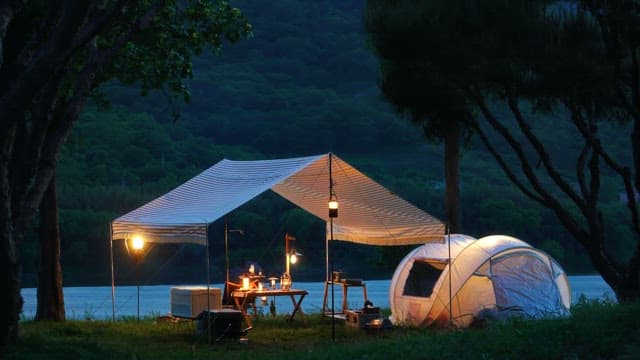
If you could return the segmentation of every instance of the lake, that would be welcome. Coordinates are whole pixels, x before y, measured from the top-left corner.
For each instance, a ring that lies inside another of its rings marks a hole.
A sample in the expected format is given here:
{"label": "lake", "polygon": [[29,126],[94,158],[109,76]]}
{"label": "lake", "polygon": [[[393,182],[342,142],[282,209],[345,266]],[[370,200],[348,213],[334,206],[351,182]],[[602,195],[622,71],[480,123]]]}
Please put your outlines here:
{"label": "lake", "polygon": [[[94,287],[65,287],[64,291],[66,315],[68,319],[111,319],[112,313],[111,286],[96,286]],[[169,314],[170,308],[170,288],[176,285],[152,285],[140,287],[140,316],[150,315],[156,316]],[[582,295],[589,299],[615,299],[614,293],[601,277],[596,275],[569,276],[574,302]],[[137,316],[137,286],[116,286],[116,317]],[[295,282],[293,287],[297,289],[305,289],[309,293],[305,298],[302,304],[303,310],[307,313],[321,313],[324,287],[324,282]],[[383,308],[389,308],[389,301],[388,297],[390,280],[367,280],[366,285],[368,298],[374,305]],[[22,294],[24,299],[23,314],[23,319],[33,319],[36,311],[36,288],[22,288]],[[363,293],[361,288],[354,287],[349,289],[348,302],[350,308],[359,308],[363,306]],[[282,314],[289,313],[292,309],[291,301],[285,297],[278,297],[276,301],[277,313]],[[339,310],[342,299],[341,288],[335,287],[335,308]],[[211,286],[223,289],[223,284],[212,284]],[[329,307],[331,302],[331,292],[329,292]],[[268,314],[268,307],[262,310]]]}

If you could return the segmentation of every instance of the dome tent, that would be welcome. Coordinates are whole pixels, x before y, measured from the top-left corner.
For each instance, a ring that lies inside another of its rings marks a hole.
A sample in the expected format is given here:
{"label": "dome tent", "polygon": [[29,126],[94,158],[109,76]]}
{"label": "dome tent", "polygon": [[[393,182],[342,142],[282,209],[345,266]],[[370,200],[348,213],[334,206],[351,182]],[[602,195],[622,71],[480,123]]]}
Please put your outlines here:
{"label": "dome tent", "polygon": [[[393,322],[398,325],[422,327],[432,325],[447,325],[451,316],[452,324],[458,327],[467,327],[475,320],[489,317],[502,318],[517,315],[533,318],[567,315],[571,302],[571,293],[567,277],[560,265],[543,251],[534,248],[525,242],[509,236],[495,235],[476,239],[469,236],[456,234],[450,236],[450,244],[425,244],[411,251],[399,264],[392,278],[390,286],[390,304]],[[452,264],[451,277],[449,270],[449,256]],[[453,306],[449,308],[450,298]]]}

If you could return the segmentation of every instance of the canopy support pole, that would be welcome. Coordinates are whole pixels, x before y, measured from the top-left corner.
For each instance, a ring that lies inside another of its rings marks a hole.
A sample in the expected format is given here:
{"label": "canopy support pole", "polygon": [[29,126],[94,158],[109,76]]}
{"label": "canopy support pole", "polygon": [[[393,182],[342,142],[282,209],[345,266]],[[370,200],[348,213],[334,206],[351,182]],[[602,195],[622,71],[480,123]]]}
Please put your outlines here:
{"label": "canopy support pole", "polygon": [[114,268],[114,261],[113,238],[113,224],[114,223],[110,222],[110,256],[111,278],[111,287],[112,309],[112,321],[115,322],[115,291]]}
{"label": "canopy support pole", "polygon": [[[332,278],[331,285],[331,299],[332,317],[331,315],[332,340],[335,344],[335,297],[334,282]],[[334,270],[335,254],[335,248],[333,236],[333,217],[329,215],[330,221],[330,229],[331,251],[331,274]],[[331,197],[334,193],[333,187],[332,168],[332,153],[329,153],[329,185],[330,195],[329,199],[331,200]]]}
{"label": "canopy support pole", "polygon": [[453,307],[452,300],[452,267],[451,248],[450,227],[447,223],[446,229],[447,229],[448,256],[449,274],[449,327],[453,327],[452,312],[452,305]]}
{"label": "canopy support pole", "polygon": [[[206,285],[207,291],[207,319],[206,319],[208,338],[208,344],[211,344],[211,316],[210,312],[211,308],[210,303],[210,264],[209,247],[208,224],[205,223],[204,226],[205,226],[206,256],[206,275],[207,287]],[[226,234],[226,217],[225,219],[225,236]]]}
{"label": "canopy support pole", "polygon": [[227,217],[225,214],[224,221],[224,256],[227,263],[227,275],[226,282],[224,286],[226,292],[229,285],[229,238],[228,240],[229,234],[229,229],[227,226]]}
{"label": "canopy support pole", "polygon": [[329,282],[328,281],[332,278],[330,278],[329,267],[329,238],[326,237],[326,232],[325,234],[325,281]]}

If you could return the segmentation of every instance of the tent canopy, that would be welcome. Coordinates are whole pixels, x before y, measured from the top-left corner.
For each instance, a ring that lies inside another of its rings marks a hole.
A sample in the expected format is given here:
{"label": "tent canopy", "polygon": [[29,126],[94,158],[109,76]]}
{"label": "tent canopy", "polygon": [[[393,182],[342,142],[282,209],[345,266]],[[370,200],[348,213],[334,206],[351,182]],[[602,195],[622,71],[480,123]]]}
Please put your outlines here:
{"label": "tent canopy", "polygon": [[[329,223],[328,202],[330,195],[330,180],[339,202],[339,216],[333,219],[333,239],[373,245],[405,245],[444,241],[445,226],[442,222],[397,196],[333,154],[329,153],[315,156],[285,159],[250,161],[235,161],[224,159],[173,190],[138,208],[112,221],[112,239],[127,239],[137,234],[152,242],[206,244],[207,226],[267,190],[272,190],[293,203]],[[329,227],[327,223],[327,238],[329,238]]]}

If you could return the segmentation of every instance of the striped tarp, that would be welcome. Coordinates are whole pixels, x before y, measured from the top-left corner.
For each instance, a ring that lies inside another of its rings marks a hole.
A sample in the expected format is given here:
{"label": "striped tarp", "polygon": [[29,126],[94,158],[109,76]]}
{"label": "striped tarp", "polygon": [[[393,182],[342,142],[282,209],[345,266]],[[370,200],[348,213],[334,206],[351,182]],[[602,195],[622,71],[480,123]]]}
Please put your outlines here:
{"label": "striped tarp", "polygon": [[330,178],[329,171],[330,162],[335,194],[339,201],[339,216],[333,220],[333,239],[375,245],[404,245],[443,241],[445,228],[443,223],[384,188],[333,154],[324,154],[315,156],[286,159],[251,161],[239,161],[223,160],[173,190],[117,219],[112,224],[113,239],[126,239],[138,234],[151,242],[188,242],[200,244],[206,244],[206,226],[264,192],[270,189],[302,208],[327,222],[327,239],[329,235],[328,207]]}

